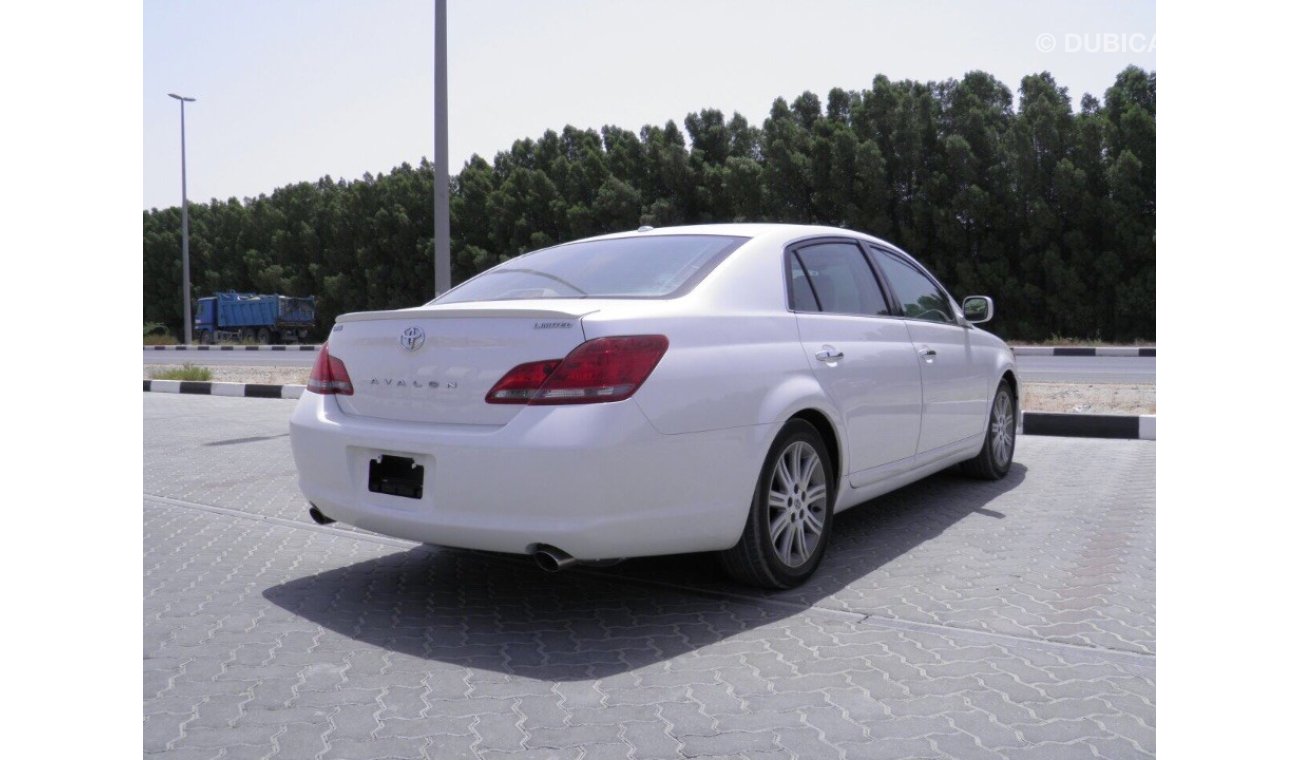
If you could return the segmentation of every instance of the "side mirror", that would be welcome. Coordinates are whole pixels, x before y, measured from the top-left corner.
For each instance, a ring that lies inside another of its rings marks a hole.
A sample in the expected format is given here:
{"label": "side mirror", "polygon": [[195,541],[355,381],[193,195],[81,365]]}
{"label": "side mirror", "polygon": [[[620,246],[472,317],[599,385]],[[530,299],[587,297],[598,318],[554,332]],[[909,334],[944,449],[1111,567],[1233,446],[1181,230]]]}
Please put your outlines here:
{"label": "side mirror", "polygon": [[974,324],[986,323],[992,319],[994,312],[994,307],[992,299],[986,296],[967,296],[962,303],[963,315],[967,322]]}

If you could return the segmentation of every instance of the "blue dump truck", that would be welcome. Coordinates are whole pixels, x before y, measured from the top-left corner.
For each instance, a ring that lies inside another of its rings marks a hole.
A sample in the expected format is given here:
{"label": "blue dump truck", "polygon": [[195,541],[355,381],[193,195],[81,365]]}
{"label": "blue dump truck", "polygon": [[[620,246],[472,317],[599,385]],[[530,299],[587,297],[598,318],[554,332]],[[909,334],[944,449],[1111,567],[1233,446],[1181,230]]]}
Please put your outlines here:
{"label": "blue dump truck", "polygon": [[261,344],[301,342],[315,323],[315,296],[299,297],[274,294],[257,294],[229,292],[198,299],[193,334],[198,342],[208,344],[221,340],[239,341],[252,339]]}

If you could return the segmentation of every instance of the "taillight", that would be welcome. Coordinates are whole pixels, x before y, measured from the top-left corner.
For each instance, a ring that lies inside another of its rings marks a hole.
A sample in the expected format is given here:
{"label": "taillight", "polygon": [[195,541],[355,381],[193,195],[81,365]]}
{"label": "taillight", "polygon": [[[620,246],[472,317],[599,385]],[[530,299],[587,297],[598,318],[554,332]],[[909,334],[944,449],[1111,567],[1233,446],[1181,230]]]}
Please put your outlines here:
{"label": "taillight", "polygon": [[519,404],[528,403],[555,369],[561,364],[561,360],[548,360],[521,364],[512,369],[495,384],[484,399],[489,403],[500,404]]}
{"label": "taillight", "polygon": [[328,344],[323,344],[320,349],[307,384],[307,390],[324,395],[334,394],[345,395],[353,395],[353,387],[344,363],[339,359],[330,355],[328,349]]}
{"label": "taillight", "polygon": [[630,398],[646,380],[668,348],[668,339],[660,334],[598,338],[579,345],[564,360],[549,360],[522,364],[512,369],[495,384],[485,398],[488,403],[550,405],[612,402]]}

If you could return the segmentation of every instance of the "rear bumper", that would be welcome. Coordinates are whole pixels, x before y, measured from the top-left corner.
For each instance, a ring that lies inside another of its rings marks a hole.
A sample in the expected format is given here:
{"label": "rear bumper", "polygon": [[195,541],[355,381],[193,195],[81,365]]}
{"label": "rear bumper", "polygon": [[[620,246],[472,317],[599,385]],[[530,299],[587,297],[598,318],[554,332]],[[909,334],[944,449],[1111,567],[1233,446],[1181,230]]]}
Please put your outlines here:
{"label": "rear bumper", "polygon": [[[758,472],[774,429],[767,425],[679,435],[663,435],[654,430],[634,402],[526,408],[503,426],[446,425],[398,422],[343,414],[333,397],[304,392],[291,419],[292,448],[303,494],[329,518],[379,533],[434,544],[523,554],[537,544],[550,544],[582,560],[721,550],[735,544],[746,520]],[[369,461],[384,454],[412,457],[425,468],[425,489],[420,500],[369,492]]]}

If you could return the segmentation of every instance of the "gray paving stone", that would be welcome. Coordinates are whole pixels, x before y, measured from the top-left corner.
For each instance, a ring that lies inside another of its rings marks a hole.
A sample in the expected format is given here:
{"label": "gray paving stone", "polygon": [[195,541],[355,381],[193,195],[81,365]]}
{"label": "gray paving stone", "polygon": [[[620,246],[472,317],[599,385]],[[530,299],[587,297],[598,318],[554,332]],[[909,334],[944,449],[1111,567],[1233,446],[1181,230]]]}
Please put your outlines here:
{"label": "gray paving stone", "polygon": [[1030,758],[1041,758],[1045,760],[1093,760],[1097,757],[1092,746],[1083,740],[1072,743],[1064,744],[1052,743],[1031,745],[1003,750],[1004,755],[1011,760],[1020,760]]}
{"label": "gray paving stone", "polygon": [[217,749],[235,745],[269,745],[272,737],[279,733],[282,727],[251,724],[234,727],[212,728],[186,728],[183,737],[173,745],[177,747],[212,748]]}
{"label": "gray paving stone", "polygon": [[526,748],[525,739],[529,736],[517,725],[522,719],[512,711],[477,714],[470,726],[471,731],[481,739],[475,744],[475,748],[480,751],[488,750],[515,751]]}
{"label": "gray paving stone", "polygon": [[[945,472],[837,517],[834,544],[817,576],[802,588],[780,593],[748,592],[723,579],[707,556],[633,560],[615,568],[548,575],[508,558],[372,541],[353,528],[317,529],[307,519],[284,437],[212,449],[204,443],[282,433],[292,402],[151,395],[145,399],[144,640],[145,753],[161,757],[286,757],[487,757],[576,757],[581,744],[591,757],[671,758],[690,757],[1141,757],[1155,753],[1154,443],[1022,438],[1014,472],[1002,483],[975,483]],[[248,518],[211,511],[203,505],[252,515]]]}
{"label": "gray paving stone", "polygon": [[606,744],[619,742],[622,733],[621,726],[617,724],[595,724],[585,725],[576,723],[572,725],[533,729],[525,742],[527,746],[533,748],[556,748],[583,747],[593,744]]}
{"label": "gray paving stone", "polygon": [[627,744],[621,743],[590,744],[583,747],[582,760],[626,760],[633,756],[633,748]]}
{"label": "gray paving stone", "polygon": [[815,758],[838,757],[842,752],[850,757],[866,755],[855,755],[864,745],[836,745],[826,740],[818,730],[801,722],[799,726],[792,727],[782,726],[774,729],[773,734],[778,751],[784,753],[786,757],[799,758]]}
{"label": "gray paving stone", "polygon": [[[220,757],[222,750],[205,749],[195,748],[169,750],[158,752],[146,748],[144,758],[164,760],[215,760]],[[269,748],[265,751],[270,752]]]}
{"label": "gray paving stone", "polygon": [[[653,705],[609,705],[601,707],[583,707],[572,709],[568,715],[572,725],[610,725],[619,726],[626,723],[657,720],[662,704]],[[533,713],[521,701],[520,710],[531,717]]]}
{"label": "gray paving stone", "polygon": [[911,738],[909,739],[876,739],[865,745],[862,750],[856,757],[867,758],[874,760],[930,760],[936,758],[948,759],[925,738]]}
{"label": "gray paving stone", "polygon": [[188,716],[174,716],[170,714],[161,714],[145,720],[143,733],[144,743],[144,751],[149,752],[159,752],[164,751],[182,738],[181,722]]}
{"label": "gray paving stone", "polygon": [[709,735],[717,732],[716,721],[703,713],[700,704],[692,701],[658,703],[660,717],[671,725],[671,731],[676,737],[688,734]]}
{"label": "gray paving stone", "polygon": [[246,694],[229,696],[219,695],[206,698],[196,706],[196,716],[186,724],[186,729],[201,728],[223,728],[232,726],[243,716],[243,705],[251,698]]}
{"label": "gray paving stone", "polygon": [[637,722],[624,725],[623,739],[635,748],[634,758],[680,758],[679,749],[680,741],[669,733],[668,726],[665,722],[646,723]]}
{"label": "gray paving stone", "polygon": [[[235,745],[223,748],[219,754],[215,756],[215,760],[269,760],[275,751],[274,743],[263,745]],[[280,733],[284,733],[283,728]]]}
{"label": "gray paving stone", "polygon": [[365,741],[371,739],[382,725],[376,715],[382,709],[376,700],[360,704],[339,704],[331,710],[328,720],[333,728],[326,737],[332,743],[337,740]]}
{"label": "gray paving stone", "polygon": [[359,689],[345,688],[339,689],[299,691],[295,688],[295,695],[290,701],[289,705],[297,707],[330,707],[345,706],[374,705],[372,710],[377,711],[380,707],[377,701],[381,689]]}
{"label": "gray paving stone", "polygon": [[434,760],[458,760],[479,757],[472,747],[478,738],[471,734],[464,735],[454,734],[452,735],[431,735],[428,739],[427,755]]}
{"label": "gray paving stone", "polygon": [[1034,724],[1018,724],[1014,726],[1029,742],[1038,743],[1052,742],[1063,744],[1103,735],[1105,731],[1096,720],[1088,718],[1056,719]]}
{"label": "gray paving stone", "polygon": [[476,755],[485,760],[581,760],[584,754],[584,750],[580,748],[549,749],[533,749],[505,752],[497,750],[487,750]]}
{"label": "gray paving stone", "polygon": [[708,735],[684,735],[679,737],[683,745],[682,754],[689,758],[712,756],[745,756],[749,753],[776,749],[775,736],[770,732],[727,732]]}
{"label": "gray paving stone", "polygon": [[978,737],[968,734],[960,733],[943,733],[930,735],[926,739],[944,756],[965,760],[999,760],[1004,756],[998,751],[983,745]]}
{"label": "gray paving stone", "polygon": [[268,709],[257,707],[251,707],[246,704],[242,713],[238,720],[239,724],[283,725],[293,723],[328,724],[331,710],[326,709],[313,708],[307,707]]}
{"label": "gray paving stone", "polygon": [[358,741],[348,740],[331,741],[329,747],[323,755],[324,760],[369,760],[377,758],[399,758],[415,760],[429,756],[427,752],[428,739],[394,739]]}
{"label": "gray paving stone", "polygon": [[329,723],[322,721],[318,723],[283,723],[283,731],[273,737],[272,742],[276,749],[271,758],[313,758],[325,751],[326,747],[324,736],[329,730]]}

